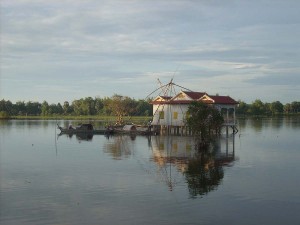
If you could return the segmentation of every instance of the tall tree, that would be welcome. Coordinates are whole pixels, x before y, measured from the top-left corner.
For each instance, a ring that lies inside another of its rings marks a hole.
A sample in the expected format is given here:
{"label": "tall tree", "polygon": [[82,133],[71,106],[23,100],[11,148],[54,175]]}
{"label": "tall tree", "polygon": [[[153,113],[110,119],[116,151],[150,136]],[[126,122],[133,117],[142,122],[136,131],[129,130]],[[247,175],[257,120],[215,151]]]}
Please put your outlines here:
{"label": "tall tree", "polygon": [[0,102],[0,110],[1,112],[5,112],[9,115],[14,115],[15,113],[15,112],[12,102],[8,100],[9,101],[7,101],[3,99]]}
{"label": "tall tree", "polygon": [[203,143],[207,142],[207,141],[212,133],[212,131],[216,133],[220,131],[220,129],[224,122],[224,120],[221,114],[216,108],[211,105],[200,102],[192,102],[189,106],[187,113],[188,113],[187,124],[192,130],[194,135],[197,137],[200,142],[200,144]]}
{"label": "tall tree", "polygon": [[300,112],[300,102],[294,101],[291,103],[291,108],[292,112],[296,113]]}
{"label": "tall tree", "polygon": [[248,113],[246,112],[250,109],[249,108],[248,104],[247,104],[244,102],[240,100],[239,103],[239,104],[236,111],[237,114],[244,114],[244,115]]}
{"label": "tall tree", "polygon": [[131,116],[135,111],[135,101],[129,97],[115,94],[116,95],[113,95],[110,102],[109,103],[108,107],[117,118],[116,120],[116,124],[123,124],[124,122],[123,116]]}
{"label": "tall tree", "polygon": [[98,97],[97,96],[94,100],[95,104],[94,102],[95,106],[95,114],[98,114],[99,115],[103,113],[104,103],[103,104],[103,99],[102,99]]}
{"label": "tall tree", "polygon": [[151,114],[152,110],[152,105],[148,102],[144,100],[138,100],[136,106],[136,111],[138,116],[149,116]]}
{"label": "tall tree", "polygon": [[272,102],[270,105],[270,107],[272,114],[281,113],[283,113],[284,109],[284,107],[282,103],[278,101],[274,101],[276,102]]}
{"label": "tall tree", "polygon": [[17,101],[15,105],[15,111],[16,111],[18,115],[23,115],[27,114],[26,110],[26,106],[24,101]]}
{"label": "tall tree", "polygon": [[49,106],[47,101],[43,101],[42,105],[41,106],[41,115],[44,116],[48,115],[49,110]]}
{"label": "tall tree", "polygon": [[26,103],[26,113],[29,115],[40,115],[41,113],[41,104],[37,102],[32,102],[30,101]]}
{"label": "tall tree", "polygon": [[263,115],[265,112],[265,108],[264,104],[261,100],[257,99],[256,99],[251,105],[249,110],[252,115]]}
{"label": "tall tree", "polygon": [[71,112],[71,108],[68,101],[65,101],[62,107],[63,107],[63,113],[66,115],[70,113]]}

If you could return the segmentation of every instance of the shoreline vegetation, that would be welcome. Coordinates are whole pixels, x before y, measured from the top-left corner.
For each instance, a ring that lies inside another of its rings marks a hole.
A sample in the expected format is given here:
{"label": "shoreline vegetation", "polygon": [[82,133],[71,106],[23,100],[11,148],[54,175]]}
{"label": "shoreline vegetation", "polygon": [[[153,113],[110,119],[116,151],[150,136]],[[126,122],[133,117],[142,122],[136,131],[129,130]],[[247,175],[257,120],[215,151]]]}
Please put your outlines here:
{"label": "shoreline vegetation", "polygon": [[[60,115],[42,116],[38,115],[18,116],[11,116],[7,117],[7,116],[3,117],[0,114],[0,119],[21,120],[82,120],[87,121],[91,120],[104,121],[116,121],[117,117],[113,116],[106,116],[90,115],[84,116],[64,115]],[[300,116],[300,112],[298,113],[291,113],[287,114],[283,113],[282,114],[264,115],[245,115],[237,114],[236,117],[237,119],[250,118],[266,118],[287,117],[295,117]],[[148,121],[152,119],[152,116],[134,116],[129,119],[124,119],[125,123],[127,121],[134,121],[138,120],[139,121],[144,120],[148,120]]]}
{"label": "shoreline vegetation", "polygon": [[[99,98],[101,97],[88,97],[75,100],[71,103],[65,101],[64,103],[50,104],[46,101],[43,101],[42,103],[30,101],[26,102],[22,101],[17,101],[15,104],[8,100],[0,99],[0,119],[37,119],[76,120],[114,120],[120,123],[127,121],[131,118],[141,118],[138,120],[145,118],[149,121],[152,117],[152,111],[151,98],[144,100],[140,100],[116,94],[111,97]],[[263,117],[286,116],[300,116],[300,101],[294,101],[290,103],[284,104],[278,101],[275,101],[271,103],[265,103],[258,99],[249,104],[239,100],[239,104],[236,109],[236,113],[237,117]]]}
{"label": "shoreline vegetation", "polygon": [[[117,118],[116,116],[102,116],[92,115],[80,116],[66,115],[68,116],[62,115],[42,116],[12,116],[6,119],[13,120],[58,120],[56,121],[63,120],[69,120],[88,121],[102,121],[114,123],[116,122]],[[150,120],[153,118],[149,116],[148,117],[144,116],[133,116],[135,117],[128,118],[124,118],[124,122],[127,123],[137,123],[137,122],[146,124]],[[2,119],[1,116],[0,119]]]}
{"label": "shoreline vegetation", "polygon": [[[0,112],[0,120],[65,120],[98,121],[102,121],[114,123],[117,119],[117,117],[115,116],[88,115],[79,116],[73,115],[50,115],[46,116],[36,115],[26,115],[16,116],[2,115]],[[237,119],[258,118],[266,118],[287,117],[300,117],[300,112],[296,113],[285,113],[269,115],[255,115],[237,114],[236,117]],[[152,121],[152,116],[135,116],[128,118],[124,118],[124,122],[127,123],[138,123],[147,124],[151,119]]]}

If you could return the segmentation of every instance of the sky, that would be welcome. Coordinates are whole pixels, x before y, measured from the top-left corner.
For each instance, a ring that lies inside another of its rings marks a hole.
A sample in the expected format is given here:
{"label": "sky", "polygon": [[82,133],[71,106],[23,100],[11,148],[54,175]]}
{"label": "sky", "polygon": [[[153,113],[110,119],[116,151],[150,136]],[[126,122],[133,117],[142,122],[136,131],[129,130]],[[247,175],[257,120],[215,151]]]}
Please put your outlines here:
{"label": "sky", "polygon": [[87,97],[110,97],[117,94],[137,99],[145,99],[151,92],[159,87],[158,78],[164,85],[172,79],[174,83],[191,90],[212,94],[227,95],[250,104],[257,99],[267,102],[279,101],[285,103],[300,100],[300,0],[294,0],[161,0],[0,0],[0,98],[14,102],[19,101],[33,101],[55,103],[74,100]]}

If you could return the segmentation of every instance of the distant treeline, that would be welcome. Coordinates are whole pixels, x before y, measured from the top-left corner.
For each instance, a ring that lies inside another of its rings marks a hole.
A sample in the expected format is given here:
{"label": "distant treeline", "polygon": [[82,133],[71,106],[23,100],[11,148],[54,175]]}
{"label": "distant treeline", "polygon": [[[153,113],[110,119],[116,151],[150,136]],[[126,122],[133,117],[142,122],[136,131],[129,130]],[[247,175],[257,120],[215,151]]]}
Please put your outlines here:
{"label": "distant treeline", "polygon": [[111,97],[100,98],[98,97],[94,98],[90,97],[82,98],[78,100],[74,100],[71,104],[66,100],[63,104],[59,103],[55,104],[50,104],[46,101],[42,102],[43,103],[29,101],[25,103],[24,101],[19,101],[14,104],[11,101],[2,99],[0,102],[0,116],[4,117],[4,114],[8,116],[49,116],[64,115],[79,116],[88,115],[111,116],[115,116],[117,111],[123,113],[123,116],[147,116],[152,115],[152,106],[153,105],[149,104],[150,100],[136,100],[131,98],[118,95],[115,95]]}
{"label": "distant treeline", "polygon": [[[43,103],[28,101],[29,102],[19,101],[15,103],[15,104],[8,100],[0,100],[0,117],[23,116],[56,116],[60,115],[73,116],[88,115],[111,116],[116,116],[116,112],[120,112],[124,117],[126,113],[129,116],[152,116],[152,105],[149,103],[152,99],[144,100],[136,100],[132,98],[119,95],[115,95],[111,97],[100,98],[98,97],[94,98],[90,97],[82,98],[78,100],[74,100],[71,104],[66,100],[63,104],[59,103],[55,104],[50,104],[46,101],[42,102]],[[300,113],[300,102],[294,101],[290,103],[284,104],[278,101],[270,103],[264,103],[258,99],[250,104],[240,101],[236,111],[237,115],[268,115],[283,114]]]}
{"label": "distant treeline", "polygon": [[279,101],[277,101],[270,103],[264,103],[260,100],[258,99],[256,100],[250,104],[248,104],[242,101],[239,101],[239,104],[236,111],[237,115],[246,115],[263,116],[267,115],[286,114],[295,114],[300,113],[300,102],[296,101],[290,102],[292,103],[283,104]]}

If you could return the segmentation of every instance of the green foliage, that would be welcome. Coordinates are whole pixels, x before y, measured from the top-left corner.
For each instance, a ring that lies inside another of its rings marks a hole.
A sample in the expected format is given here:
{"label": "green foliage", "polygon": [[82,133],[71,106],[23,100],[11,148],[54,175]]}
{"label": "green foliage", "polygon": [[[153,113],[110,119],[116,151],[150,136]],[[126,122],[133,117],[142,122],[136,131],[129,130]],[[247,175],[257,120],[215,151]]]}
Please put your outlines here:
{"label": "green foliage", "polygon": [[[67,101],[63,102],[63,104],[58,103],[56,104],[50,104],[46,101],[41,102],[43,103],[28,101],[29,102],[17,101],[14,105],[11,101],[2,99],[0,102],[0,111],[7,112],[10,117],[15,116],[44,116],[42,117],[52,116],[114,116],[118,114],[125,116],[152,116],[152,105],[148,103],[152,100],[151,99],[145,100],[136,100],[125,96],[117,95],[110,97],[100,98],[98,97],[94,98],[88,97],[75,100],[71,103]],[[240,101],[236,111],[237,115],[253,115],[258,116],[284,114],[300,114],[300,101],[294,101],[284,105],[278,101],[270,103],[264,103],[258,99],[250,104]],[[122,99],[123,108],[126,108],[124,113],[116,113],[118,98]]]}
{"label": "green foliage", "polygon": [[260,100],[258,99],[254,101],[250,107],[248,111],[251,113],[249,114],[256,115],[262,115],[264,113],[265,109],[264,103]]}
{"label": "green foliage", "polygon": [[8,112],[4,111],[0,111],[0,119],[9,119],[10,117]]}
{"label": "green foliage", "polygon": [[37,102],[32,102],[30,101],[25,104],[26,110],[26,114],[29,115],[40,115],[41,113],[41,104]]}
{"label": "green foliage", "polygon": [[223,116],[221,114],[216,108],[208,104],[207,104],[200,102],[192,102],[189,107],[187,113],[189,116],[187,119],[187,124],[192,130],[195,136],[199,137],[201,141],[205,141],[213,132],[217,134],[220,130],[220,129],[224,122]]}
{"label": "green foliage", "polygon": [[293,101],[290,105],[290,110],[287,112],[292,113],[299,113],[300,111],[300,102]]}
{"label": "green foliage", "polygon": [[27,112],[26,106],[24,101],[18,101],[17,103],[16,101],[15,108],[18,116],[19,115],[25,115],[29,114]]}
{"label": "green foliage", "polygon": [[119,124],[123,124],[124,122],[123,116],[132,116],[136,111],[137,106],[136,101],[128,97],[115,94],[116,95],[112,96],[111,100],[107,106],[110,109],[113,114],[113,115],[117,117],[117,119],[116,123]]}
{"label": "green foliage", "polygon": [[5,101],[3,98],[0,102],[0,112],[5,112],[9,114],[7,115],[10,115],[14,113],[13,111],[14,109],[13,110],[13,106],[12,102],[8,101]]}
{"label": "green foliage", "polygon": [[67,100],[61,105],[60,103],[56,104],[49,104],[46,100],[41,103],[35,102],[28,101],[30,102],[19,101],[14,104],[9,101],[5,101],[4,99],[0,101],[0,111],[6,112],[11,116],[20,116],[18,117],[26,116],[28,117],[33,116],[51,117],[53,116],[73,116],[71,117],[78,116],[80,117],[85,116],[117,116],[120,118],[126,116],[148,116],[152,115],[152,105],[148,101],[142,100],[137,100],[124,96],[119,95],[115,95],[110,98],[107,97],[103,98],[96,97],[94,99],[90,97],[75,100],[70,104]]}
{"label": "green foliage", "polygon": [[291,103],[288,103],[284,105],[280,102],[279,101],[275,101],[271,103],[264,103],[260,100],[258,99],[256,100],[250,104],[248,104],[242,101],[239,101],[239,104],[236,111],[237,115],[242,115],[263,116],[269,115],[288,114],[293,113],[295,114],[300,113],[300,102],[295,101]]}
{"label": "green foliage", "polygon": [[184,173],[188,186],[189,193],[192,198],[196,197],[198,195],[203,195],[217,188],[221,181],[224,177],[224,172],[222,166],[218,165],[214,158],[215,153],[207,151],[202,151],[198,153],[197,157],[193,158],[194,159],[189,160],[187,169]]}

